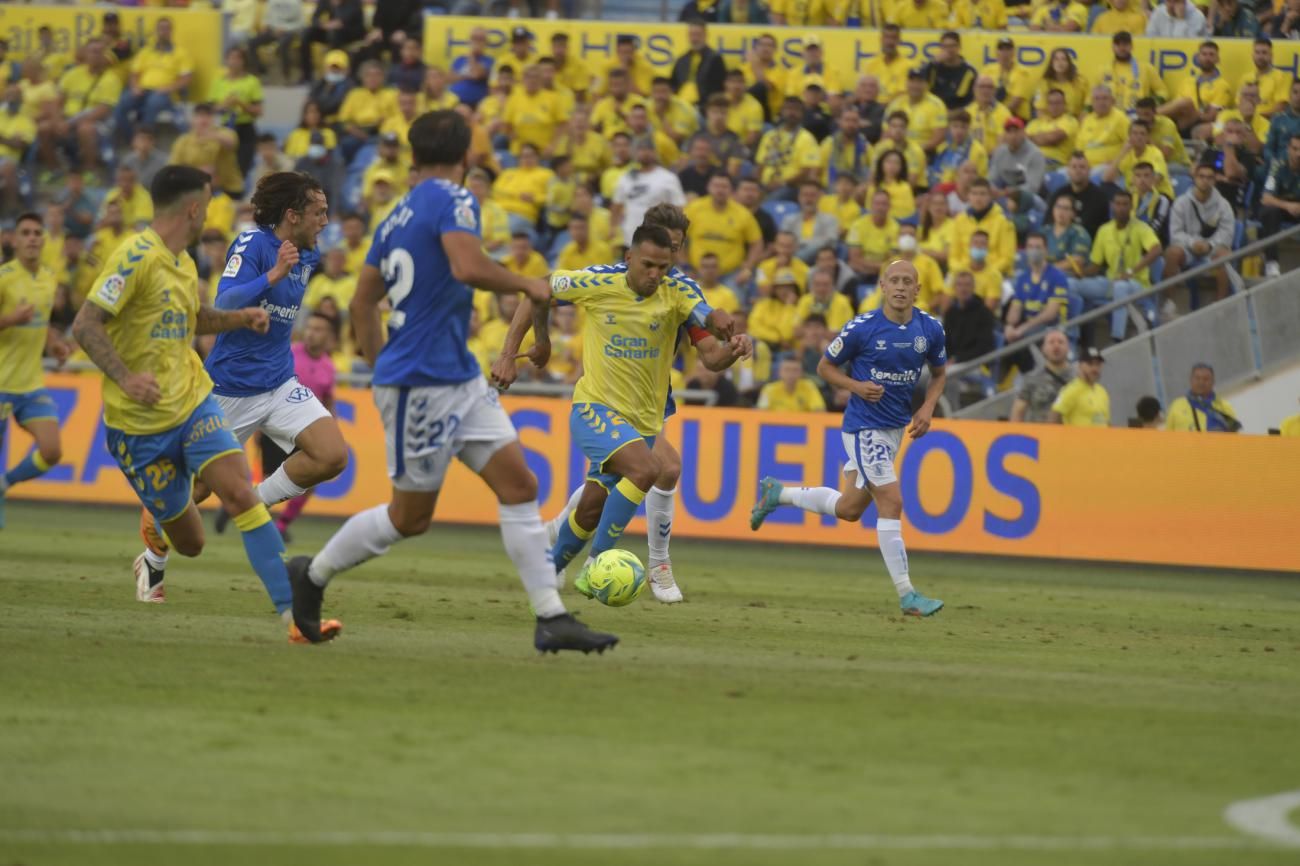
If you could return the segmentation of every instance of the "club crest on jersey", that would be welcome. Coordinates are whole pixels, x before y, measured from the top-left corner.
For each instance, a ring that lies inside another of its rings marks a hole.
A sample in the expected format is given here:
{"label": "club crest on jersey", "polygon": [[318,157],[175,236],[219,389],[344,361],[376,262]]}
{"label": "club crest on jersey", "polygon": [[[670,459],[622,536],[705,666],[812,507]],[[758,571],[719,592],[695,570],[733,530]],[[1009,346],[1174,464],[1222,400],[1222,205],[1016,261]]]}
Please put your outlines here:
{"label": "club crest on jersey", "polygon": [[477,222],[472,207],[469,202],[466,200],[458,203],[454,210],[454,218],[457,225],[463,228],[470,229],[475,229]]}
{"label": "club crest on jersey", "polygon": [[231,255],[223,272],[223,277],[233,277],[238,274],[242,265],[242,256],[237,253]]}
{"label": "club crest on jersey", "polygon": [[922,354],[926,352],[928,346],[928,342],[924,336],[917,336],[913,342],[913,347],[917,353]]}
{"label": "club crest on jersey", "polygon": [[301,267],[300,279],[299,281],[301,285],[306,286],[309,281],[313,271],[313,266],[309,265],[305,265]]}
{"label": "club crest on jersey", "polygon": [[114,273],[109,276],[101,285],[97,293],[99,298],[109,304],[116,304],[121,297],[121,293],[125,285],[125,278],[120,274]]}

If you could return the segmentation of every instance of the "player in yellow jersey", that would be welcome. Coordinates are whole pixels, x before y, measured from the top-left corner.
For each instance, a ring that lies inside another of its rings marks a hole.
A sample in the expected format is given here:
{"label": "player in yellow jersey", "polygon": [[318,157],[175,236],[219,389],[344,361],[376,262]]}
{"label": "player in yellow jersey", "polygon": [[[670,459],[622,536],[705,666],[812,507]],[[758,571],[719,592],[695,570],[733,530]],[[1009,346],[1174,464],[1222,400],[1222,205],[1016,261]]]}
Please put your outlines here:
{"label": "player in yellow jersey", "polygon": [[[195,476],[216,494],[242,534],[247,557],[265,586],[277,610],[290,625],[291,642],[319,642],[323,636],[319,623],[307,623],[301,631],[291,621],[292,592],[283,557],[286,549],[268,511],[254,492],[245,456],[212,392],[212,382],[192,344],[195,336],[248,328],[263,334],[269,329],[269,313],[260,307],[220,311],[199,302],[197,268],[186,250],[199,239],[211,194],[211,178],[204,171],[170,164],[159,171],[150,187],[154,216],[149,229],[128,236],[106,262],[73,326],[74,337],[103,374],[104,419],[108,449],[170,543],[183,556],[198,556],[204,545],[203,523],[191,497]],[[137,586],[138,599],[159,602],[165,599],[157,587]]]}
{"label": "player in yellow jersey", "polygon": [[12,485],[39,477],[60,461],[61,451],[56,405],[43,384],[41,360],[46,348],[61,364],[67,357],[70,349],[49,326],[49,316],[57,287],[56,276],[40,263],[46,236],[42,217],[34,212],[20,215],[15,226],[15,259],[0,267],[0,442],[3,438],[6,421],[11,418],[34,438],[36,448],[7,473],[0,464],[0,528],[4,528],[4,502],[6,492]]}
{"label": "player in yellow jersey", "polygon": [[[733,334],[729,316],[713,311],[693,284],[669,275],[674,247],[672,235],[663,226],[644,224],[635,231],[622,268],[553,272],[550,281],[555,302],[581,306],[588,312],[583,336],[584,375],[576,386],[570,424],[573,437],[591,462],[583,497],[560,530],[552,555],[558,572],[595,536],[590,554],[593,558],[616,543],[650,488],[660,480],[661,461],[653,452],[665,415],[664,407],[680,326],[703,329],[719,341],[717,366],[720,370],[751,353],[748,337]],[[530,305],[521,305],[501,355],[512,359],[534,313]],[[544,310],[533,323],[540,342],[530,356],[537,364],[545,364],[548,353]],[[588,596],[581,575],[574,586]],[[509,375],[497,378],[500,385],[508,385]],[[589,503],[600,504],[604,504],[592,515]]]}

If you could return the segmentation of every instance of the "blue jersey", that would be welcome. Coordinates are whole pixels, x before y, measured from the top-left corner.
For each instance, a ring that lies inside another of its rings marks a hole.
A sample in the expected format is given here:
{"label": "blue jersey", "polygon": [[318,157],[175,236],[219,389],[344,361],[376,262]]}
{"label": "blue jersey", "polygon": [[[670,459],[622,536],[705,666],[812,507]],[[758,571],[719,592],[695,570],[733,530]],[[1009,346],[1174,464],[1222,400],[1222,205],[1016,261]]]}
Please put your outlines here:
{"label": "blue jersey", "polygon": [[472,289],[454,278],[441,238],[447,232],[464,232],[480,237],[479,205],[471,193],[460,185],[431,178],[419,184],[396,205],[390,215],[378,226],[365,263],[380,269],[393,310],[388,322],[388,339],[376,360],[373,380],[375,385],[422,386],[459,384],[482,376],[479,364],[467,347],[473,296]]}
{"label": "blue jersey", "polygon": [[273,285],[268,284],[268,273],[275,265],[282,242],[270,227],[261,226],[238,236],[229,249],[225,268],[217,285],[215,307],[229,310],[258,305],[267,311],[270,321],[269,332],[263,336],[245,328],[219,334],[205,365],[214,384],[213,391],[219,395],[241,397],[273,391],[294,376],[294,361],[291,349],[292,333],[308,282],[319,261],[317,250],[299,250],[299,261],[285,278]]}
{"label": "blue jersey", "polygon": [[[703,298],[703,295],[697,282],[673,265],[667,275],[686,284]],[[627,271],[627,265],[625,261],[612,264],[604,265],[592,265],[583,269],[598,273],[622,273]],[[666,396],[664,418],[666,419],[674,415],[676,410],[676,405],[670,388]],[[679,326],[677,344],[680,345],[683,335],[690,336],[690,328],[686,325]]]}
{"label": "blue jersey", "polygon": [[848,368],[847,373],[853,380],[874,382],[884,387],[884,394],[878,402],[869,402],[856,395],[851,396],[843,417],[843,430],[850,433],[862,430],[884,430],[906,427],[911,421],[912,394],[924,365],[939,367],[946,364],[945,336],[941,323],[931,315],[914,307],[910,321],[902,325],[892,322],[879,310],[860,315],[848,322],[839,335],[827,348],[824,356],[835,365]]}
{"label": "blue jersey", "polygon": [[1014,283],[1014,297],[1022,303],[1023,321],[1038,315],[1051,300],[1058,300],[1061,322],[1067,317],[1068,299],[1068,282],[1064,273],[1053,265],[1046,265],[1039,282],[1034,282],[1031,270],[1026,268],[1017,274]]}

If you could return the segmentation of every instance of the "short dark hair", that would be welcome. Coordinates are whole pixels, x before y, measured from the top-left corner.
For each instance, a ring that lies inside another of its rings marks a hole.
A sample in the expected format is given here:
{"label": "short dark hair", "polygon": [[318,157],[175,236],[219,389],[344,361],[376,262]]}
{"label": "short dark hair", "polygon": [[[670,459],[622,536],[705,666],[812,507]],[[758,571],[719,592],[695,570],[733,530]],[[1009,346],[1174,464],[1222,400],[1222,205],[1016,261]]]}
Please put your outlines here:
{"label": "short dark hair", "polygon": [[728,110],[729,104],[727,96],[721,93],[714,93],[708,99],[706,105],[706,109],[720,108],[724,110]]}
{"label": "short dark hair", "polygon": [[616,39],[616,44],[620,45],[627,44],[637,45],[637,36],[630,34],[619,34]]}
{"label": "short dark hair", "polygon": [[631,239],[631,247],[637,247],[644,243],[648,243],[661,248],[671,250],[673,246],[672,241],[667,229],[661,226],[644,223],[635,230]]}
{"label": "short dark hair", "polygon": [[970,184],[971,189],[978,188],[992,188],[990,183],[985,177],[977,177]]}
{"label": "short dark hair", "polygon": [[1030,230],[1025,237],[1026,246],[1029,240],[1036,238],[1046,243],[1046,237],[1043,232],[1036,230]]}
{"label": "short dark hair", "polygon": [[1138,400],[1136,407],[1137,417],[1144,422],[1150,422],[1157,419],[1161,411],[1161,405],[1158,399],[1153,396],[1144,396]]}
{"label": "short dark hair", "polygon": [[671,88],[672,84],[672,80],[670,78],[663,76],[655,76],[652,80],[652,86],[658,85],[662,84]]}
{"label": "short dark hair", "polygon": [[901,29],[897,23],[887,23],[880,29],[884,32],[900,33]]}
{"label": "short dark hair", "polygon": [[729,79],[729,78],[738,77],[744,80],[744,74],[742,70],[738,68],[733,68],[728,70],[725,77]]}
{"label": "short dark hair", "polygon": [[1214,48],[1217,52],[1219,48],[1218,44],[1212,40],[1205,40],[1198,46],[1198,50],[1208,47]]}
{"label": "short dark hair", "polygon": [[1253,44],[1258,45],[1266,45],[1271,48],[1273,44],[1272,40],[1265,35],[1260,34],[1256,37]]}
{"label": "short dark hair", "polygon": [[951,39],[956,40],[960,45],[961,39],[960,34],[955,31],[949,30],[942,33],[940,37],[940,41]]}
{"label": "short dark hair", "polygon": [[257,144],[277,144],[278,142],[276,137],[273,133],[266,132],[259,133],[256,140]]}
{"label": "short dark hair", "polygon": [[469,149],[471,140],[471,130],[465,119],[456,110],[442,109],[423,114],[412,123],[408,133],[414,165],[418,167],[433,166],[453,166],[462,163]]}
{"label": "short dark hair", "polygon": [[710,251],[703,253],[700,257],[701,264],[705,259],[713,259],[714,261],[718,261],[718,255],[715,253]]}
{"label": "short dark hair", "polygon": [[212,178],[208,173],[193,167],[173,164],[165,166],[157,172],[151,184],[150,190],[152,202],[155,211],[170,207],[188,195],[199,192],[212,185]]}
{"label": "short dark hair", "polygon": [[971,234],[972,239],[976,237],[983,236],[987,240],[989,240],[989,235],[987,231],[981,229],[976,231]]}
{"label": "short dark hair", "polygon": [[886,124],[900,118],[906,125],[910,124],[910,119],[907,113],[901,110],[896,110],[891,112],[886,119]]}
{"label": "short dark hair", "polygon": [[1120,198],[1124,198],[1131,202],[1132,201],[1132,197],[1131,193],[1123,189],[1113,190],[1111,197],[1112,202]]}
{"label": "short dark hair", "polygon": [[1156,109],[1157,103],[1153,97],[1143,97],[1136,102],[1135,107],[1137,109]]}
{"label": "short dark hair", "polygon": [[259,180],[250,201],[254,210],[253,221],[259,225],[275,227],[283,221],[288,210],[303,211],[308,205],[314,192],[324,193],[323,187],[317,179],[303,172],[286,171],[267,174]]}
{"label": "short dark hair", "polygon": [[36,212],[24,212],[18,216],[15,222],[15,228],[25,222],[34,222],[43,227],[44,227],[44,221],[42,215]]}
{"label": "short dark hair", "polygon": [[956,109],[949,112],[947,119],[949,123],[958,122],[969,124],[971,123],[971,117],[969,113],[963,109]]}
{"label": "short dark hair", "polygon": [[1130,124],[1130,128],[1137,127],[1145,129],[1150,133],[1151,125],[1147,121],[1139,119],[1134,119]]}
{"label": "short dark hair", "polygon": [[653,206],[647,210],[643,217],[643,225],[656,226],[670,231],[675,230],[685,233],[690,228],[690,221],[681,207],[667,203],[661,203]]}
{"label": "short dark hair", "polygon": [[1135,171],[1139,169],[1145,169],[1154,171],[1154,166],[1151,162],[1147,161],[1140,161],[1133,166],[1133,170]]}

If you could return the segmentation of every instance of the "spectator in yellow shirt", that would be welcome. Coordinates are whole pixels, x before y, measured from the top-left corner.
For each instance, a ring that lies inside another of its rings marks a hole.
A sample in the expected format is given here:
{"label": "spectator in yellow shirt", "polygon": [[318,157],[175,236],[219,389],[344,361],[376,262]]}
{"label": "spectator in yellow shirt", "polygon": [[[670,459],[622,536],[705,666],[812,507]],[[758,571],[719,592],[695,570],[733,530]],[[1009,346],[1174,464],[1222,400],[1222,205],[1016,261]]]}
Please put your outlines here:
{"label": "spectator in yellow shirt", "polygon": [[367,232],[367,225],[363,216],[357,213],[349,213],[344,215],[342,222],[343,245],[346,261],[345,270],[349,273],[359,275],[364,264],[371,245],[372,235]]}
{"label": "spectator in yellow shirt", "polygon": [[697,269],[697,281],[706,302],[711,308],[723,310],[729,314],[734,314],[741,309],[740,301],[733,290],[720,282],[721,274],[717,254],[707,253],[700,257],[700,263]]}
{"label": "spectator in yellow shirt", "polygon": [[989,152],[971,136],[971,118],[969,113],[962,108],[948,112],[948,133],[931,162],[929,170],[929,186],[936,186],[953,183],[958,169],[964,162],[974,162],[981,176],[988,174]]}
{"label": "spectator in yellow shirt", "polygon": [[903,154],[895,149],[884,153],[877,164],[873,180],[867,191],[869,197],[880,191],[890,196],[889,216],[896,220],[906,219],[914,215],[916,208],[913,191],[908,179],[908,169]]}
{"label": "spectator in yellow shirt", "polygon": [[609,140],[592,130],[590,124],[590,111],[584,106],[577,106],[567,124],[561,128],[549,146],[548,157],[567,156],[574,164],[575,176],[579,183],[589,183],[600,178],[605,169],[613,162]]}
{"label": "spectator in yellow shirt", "polygon": [[1242,426],[1231,404],[1215,394],[1215,372],[1209,364],[1197,363],[1192,367],[1189,391],[1172,402],[1169,407],[1166,429],[1173,431],[1200,432],[1239,432]]}
{"label": "spectator in yellow shirt", "polygon": [[893,111],[888,114],[883,134],[878,142],[871,149],[870,172],[863,180],[868,181],[875,172],[883,155],[891,150],[897,150],[903,154],[907,165],[908,178],[913,186],[922,187],[927,184],[928,164],[927,156],[919,144],[909,138],[909,120],[905,111]]}
{"label": "spectator in yellow shirt", "polygon": [[1067,49],[1059,48],[1053,50],[1046,70],[1036,89],[1033,106],[1037,113],[1043,113],[1046,109],[1046,99],[1050,91],[1054,89],[1061,90],[1066,100],[1066,111],[1076,117],[1083,113],[1088,98],[1089,86],[1088,78],[1078,69],[1073,57]]}
{"label": "spectator in yellow shirt", "polygon": [[[918,294],[914,305],[937,316],[942,316],[952,296],[947,293],[941,268],[934,258],[919,250],[916,226],[904,223],[901,227],[897,243],[898,256],[903,260],[911,262],[918,272]],[[879,291],[873,291],[864,297],[858,307],[858,313],[864,313],[880,308],[883,299]]]}
{"label": "spectator in yellow shirt", "polygon": [[785,67],[776,61],[777,42],[774,36],[764,33],[751,43],[750,51],[741,67],[749,91],[764,106],[765,116],[770,117],[779,113],[784,97]]}
{"label": "spectator in yellow shirt", "polygon": [[1216,42],[1206,41],[1200,45],[1195,58],[1196,71],[1183,80],[1174,99],[1159,107],[1158,113],[1172,118],[1185,138],[1208,138],[1207,124],[1211,129],[1220,111],[1233,107],[1232,87],[1219,69],[1219,52]]}
{"label": "spectator in yellow shirt", "polygon": [[523,144],[520,149],[517,166],[503,171],[498,177],[493,187],[493,197],[508,214],[512,236],[516,233],[522,231],[532,234],[546,199],[546,189],[554,176],[551,170],[540,165],[537,147],[531,144]]}
{"label": "spectator in yellow shirt", "polygon": [[1088,8],[1075,0],[1046,0],[1033,14],[1030,20],[1030,30],[1053,32],[1081,32],[1087,30]]}
{"label": "spectator in yellow shirt", "polygon": [[667,167],[675,165],[680,158],[681,154],[672,138],[651,124],[648,105],[638,104],[630,107],[626,115],[627,131],[633,142],[647,138],[653,141],[659,163]]}
{"label": "spectator in yellow shirt", "polygon": [[726,128],[735,134],[745,146],[751,150],[757,146],[763,131],[765,113],[762,104],[752,95],[746,91],[744,73],[738,69],[728,71],[725,81],[724,90],[726,102]]}
{"label": "spectator in yellow shirt", "polygon": [[1252,69],[1239,80],[1238,87],[1243,86],[1248,83],[1257,83],[1259,92],[1259,110],[1264,116],[1269,118],[1286,108],[1293,76],[1286,70],[1276,68],[1273,64],[1273,48],[1272,41],[1262,34],[1255,40],[1252,53]]}
{"label": "spectator in yellow shirt", "polygon": [[410,163],[403,154],[396,133],[389,132],[380,135],[374,160],[367,166],[362,179],[362,198],[368,198],[373,188],[375,177],[382,171],[391,174],[397,195],[404,195],[409,189],[408,178]]}
{"label": "spectator in yellow shirt", "polygon": [[978,231],[984,231],[988,238],[988,265],[1001,276],[1012,273],[1016,250],[1016,231],[999,206],[993,203],[990,183],[982,178],[977,178],[971,182],[967,211],[955,218],[952,243],[949,259],[950,270],[970,270],[973,262],[971,237]]}
{"label": "spectator in yellow shirt", "polygon": [[556,128],[562,121],[556,92],[543,90],[541,74],[537,66],[531,66],[524,69],[521,86],[507,100],[503,117],[504,125],[502,133],[510,139],[510,151],[518,155],[521,145],[528,144],[534,146],[539,152],[552,144]]}
{"label": "spectator in yellow shirt", "polygon": [[569,34],[559,31],[551,36],[551,56],[556,68],[556,80],[558,84],[570,90],[574,95],[576,101],[586,103],[592,82],[592,75],[586,64],[580,59],[569,56]]}
{"label": "spectator in yellow shirt", "polygon": [[846,296],[836,291],[834,281],[831,275],[824,271],[816,270],[811,272],[808,278],[808,293],[802,296],[796,305],[795,316],[796,320],[802,322],[807,320],[810,315],[818,314],[825,318],[826,326],[836,333],[854,316],[853,306]]}
{"label": "spectator in yellow shirt", "polygon": [[814,84],[820,85],[829,97],[832,111],[838,110],[841,97],[845,90],[841,77],[834,68],[825,64],[820,37],[815,34],[808,34],[803,37],[803,65],[797,65],[788,71],[785,86],[787,96],[802,96],[809,85]]}
{"label": "spectator in yellow shirt", "polygon": [[912,63],[898,51],[901,37],[899,25],[892,23],[887,23],[880,29],[881,53],[867,61],[863,68],[863,73],[874,77],[879,81],[880,101],[886,105],[906,94],[907,75]]}
{"label": "spectator in yellow shirt", "polygon": [[371,190],[364,200],[371,225],[378,226],[393,210],[401,199],[402,189],[405,184],[406,177],[399,178],[394,172],[385,167],[381,167],[371,177]]}
{"label": "spectator in yellow shirt", "polygon": [[48,145],[43,147],[49,158],[42,157],[42,162],[48,165],[59,158],[53,149],[58,142],[74,145],[81,171],[94,171],[100,166],[101,134],[107,131],[107,124],[121,96],[122,85],[119,78],[111,72],[111,64],[105,41],[100,37],[93,37],[82,49],[82,63],[66,71],[58,83],[63,97],[63,117],[49,125]]}
{"label": "spectator in yellow shirt", "polygon": [[310,278],[302,306],[307,310],[315,310],[326,297],[333,298],[340,310],[346,314],[357,287],[357,275],[346,271],[347,259],[346,250],[340,245],[334,245],[322,256],[322,268]]}
{"label": "spectator in yellow shirt", "polygon": [[794,273],[788,269],[778,269],[774,276],[774,282],[771,286],[759,285],[756,290],[756,300],[749,314],[749,333],[756,342],[761,341],[774,351],[793,346],[795,331],[798,321],[795,315],[799,292]]}
{"label": "spectator in yellow shirt", "polygon": [[1283,420],[1280,425],[1279,430],[1280,435],[1284,437],[1300,437],[1300,413],[1289,417]]}
{"label": "spectator in yellow shirt", "polygon": [[1079,375],[1061,389],[1049,413],[1049,422],[1081,427],[1107,427],[1110,423],[1110,404],[1108,392],[1100,383],[1104,358],[1096,347],[1089,346],[1081,350],[1077,367]]}
{"label": "spectator in yellow shirt", "polygon": [[659,76],[653,80],[649,110],[650,122],[661,132],[667,135],[679,146],[699,129],[699,116],[694,106],[673,95],[671,78]]}
{"label": "spectator in yellow shirt", "polygon": [[1163,101],[1169,96],[1167,89],[1155,66],[1149,63],[1140,63],[1133,58],[1131,32],[1144,32],[1140,31],[1122,31],[1112,36],[1112,62],[1103,67],[1098,83],[1108,86],[1115,98],[1117,108],[1124,113],[1132,112],[1143,98],[1153,98]]}
{"label": "spectator in yellow shirt", "polygon": [[561,250],[556,259],[555,268],[561,270],[579,270],[594,264],[608,263],[614,261],[613,251],[606,240],[598,240],[591,237],[588,217],[574,212],[569,218],[568,226],[569,240]]}
{"label": "spectator in yellow shirt", "polygon": [[121,165],[117,168],[115,176],[116,184],[106,195],[104,201],[104,209],[111,202],[117,202],[121,207],[123,223],[132,230],[141,230],[153,219],[152,200],[148,191],[138,184],[135,170],[127,166]]}
{"label": "spectator in yellow shirt", "polygon": [[611,152],[611,165],[601,173],[599,184],[599,193],[606,203],[612,202],[617,185],[623,176],[633,168],[632,159],[631,136],[625,131],[620,131],[610,136]]}
{"label": "spectator in yellow shirt", "polygon": [[1010,113],[1027,120],[1031,117],[1031,105],[1037,83],[1035,76],[1029,67],[1017,62],[1016,48],[1013,39],[1003,36],[996,43],[996,61],[981,70],[981,76],[988,76],[994,84],[994,101],[1003,104]]}
{"label": "spectator in yellow shirt", "polygon": [[896,246],[899,233],[898,222],[889,216],[890,196],[882,190],[875,193],[870,200],[870,212],[857,220],[849,229],[845,242],[848,249],[848,264],[863,282],[874,284],[888,255]]}
{"label": "spectator in yellow shirt", "polygon": [[946,5],[940,0],[894,0],[892,14],[887,11],[886,16],[890,22],[904,29],[942,29],[947,26],[949,11]]}
{"label": "spectator in yellow shirt", "polygon": [[820,212],[829,214],[837,220],[839,237],[843,238],[849,227],[863,214],[863,208],[857,196],[857,187],[854,179],[851,175],[841,174],[835,180],[833,192],[822,195],[819,201],[818,208]]}
{"label": "spectator in yellow shirt", "polygon": [[1075,148],[1075,140],[1079,127],[1079,122],[1075,117],[1067,113],[1064,93],[1055,87],[1047,95],[1047,111],[1030,122],[1026,132],[1029,139],[1042,151],[1049,169],[1058,168],[1066,164]]}
{"label": "spectator in yellow shirt", "polygon": [[[1190,164],[1183,140],[1175,124],[1170,118],[1158,115],[1156,99],[1149,97],[1144,97],[1138,101],[1136,109],[1136,119],[1144,121],[1151,127],[1151,143],[1160,150],[1172,174],[1190,172]],[[1254,89],[1253,84],[1243,85],[1238,102],[1240,110],[1246,91]],[[1235,111],[1240,118],[1240,112],[1236,110],[1222,112],[1219,117],[1219,121],[1226,121]],[[1268,125],[1266,119],[1262,124],[1263,134],[1266,138]],[[1216,135],[1219,130],[1216,122]]]}
{"label": "spectator in yellow shirt", "polygon": [[775,237],[773,244],[773,255],[759,263],[755,274],[757,286],[774,286],[779,273],[791,274],[798,291],[802,293],[807,287],[807,277],[810,269],[808,264],[796,256],[796,237],[790,232],[780,231]]}
{"label": "spectator in yellow shirt", "polygon": [[465,185],[475,197],[478,202],[480,211],[481,236],[484,251],[494,259],[504,255],[511,236],[508,217],[500,205],[491,198],[491,183],[489,175],[481,169],[475,168],[467,173]]}
{"label": "spectator in yellow shirt", "polygon": [[1085,116],[1081,122],[1076,137],[1076,146],[1094,170],[1115,159],[1123,148],[1128,136],[1128,117],[1114,108],[1114,98],[1110,88],[1104,85],[1098,85],[1092,91],[1093,111]]}
{"label": "spectator in yellow shirt", "polygon": [[798,27],[819,26],[825,24],[828,3],[824,0],[771,0],[768,4],[772,23],[779,26],[794,26]]}
{"label": "spectator in yellow shirt", "polygon": [[170,156],[170,163],[198,168],[215,167],[216,185],[231,195],[237,197],[242,195],[244,184],[237,160],[238,139],[234,131],[218,125],[215,108],[211,103],[200,103],[193,109],[192,126],[190,131],[179,136],[173,144]]}
{"label": "spectator in yellow shirt", "polygon": [[948,110],[942,100],[930,93],[926,74],[919,69],[912,69],[908,74],[905,96],[895,99],[888,107],[888,115],[900,110],[908,116],[908,137],[927,153],[933,153],[942,142],[947,132],[947,118]]}
{"label": "spectator in yellow shirt", "polygon": [[824,412],[826,408],[824,399],[816,385],[803,375],[803,369],[798,359],[792,356],[784,356],[778,366],[778,380],[765,385],[761,390],[757,405],[758,409],[779,412]]}
{"label": "spectator in yellow shirt", "polygon": [[507,256],[501,260],[502,266],[516,275],[528,277],[546,277],[550,272],[550,268],[543,256],[534,249],[531,234],[527,232],[517,232],[512,234]]}
{"label": "spectator in yellow shirt", "polygon": [[975,101],[966,108],[971,117],[971,138],[982,145],[986,151],[991,151],[1000,143],[1005,127],[1005,122],[1013,115],[1005,106],[996,100],[998,86],[994,78],[984,73],[977,79],[975,87]]}
{"label": "spectator in yellow shirt", "polygon": [[627,130],[626,116],[632,105],[645,105],[645,100],[631,91],[630,77],[625,69],[617,67],[609,71],[605,95],[595,102],[592,109],[591,123],[593,127],[606,136]]}
{"label": "spectator in yellow shirt", "polygon": [[152,43],[137,52],[132,62],[129,86],[119,102],[115,114],[115,132],[119,143],[124,144],[131,140],[136,122],[155,126],[162,112],[176,112],[184,99],[185,93],[192,79],[193,65],[188,53],[173,41],[173,19],[160,16],[155,25],[155,37]]}
{"label": "spectator in yellow shirt", "polygon": [[396,113],[396,91],[384,86],[384,72],[381,63],[372,60],[361,64],[359,71],[361,86],[351,89],[344,99],[338,115],[338,121],[342,131],[340,146],[345,161],[350,162],[353,157],[378,131],[385,119]]}
{"label": "spectator in yellow shirt", "polygon": [[711,251],[718,256],[720,270],[725,274],[734,274],[735,283],[747,286],[763,252],[762,234],[752,213],[732,198],[733,187],[731,177],[718,170],[708,181],[708,196],[698,198],[686,207],[685,212],[691,223],[687,231],[689,258],[692,266],[698,268],[701,256]]}
{"label": "spectator in yellow shirt", "polygon": [[811,133],[802,128],[804,106],[798,97],[787,97],[782,105],[779,126],[768,131],[761,139],[755,160],[760,172],[760,182],[769,192],[796,187],[805,179],[817,180],[821,172],[821,153],[816,140]]}
{"label": "spectator in yellow shirt", "polygon": [[37,125],[19,109],[20,94],[18,85],[12,82],[5,87],[5,103],[0,106],[0,178],[3,182],[0,189],[0,203],[4,204],[4,213],[18,213],[19,209],[17,170],[28,148],[37,137]]}
{"label": "spectator in yellow shirt", "polygon": [[621,34],[616,37],[615,58],[606,65],[604,87],[608,89],[610,80],[615,70],[623,70],[628,78],[629,89],[631,93],[643,99],[649,98],[655,71],[646,59],[638,53],[638,37],[630,34]]}
{"label": "spectator in yellow shirt", "polygon": [[1139,0],[1109,0],[1110,8],[1100,14],[1093,22],[1091,33],[1101,35],[1114,35],[1121,32],[1142,34],[1146,31],[1147,16]]}

